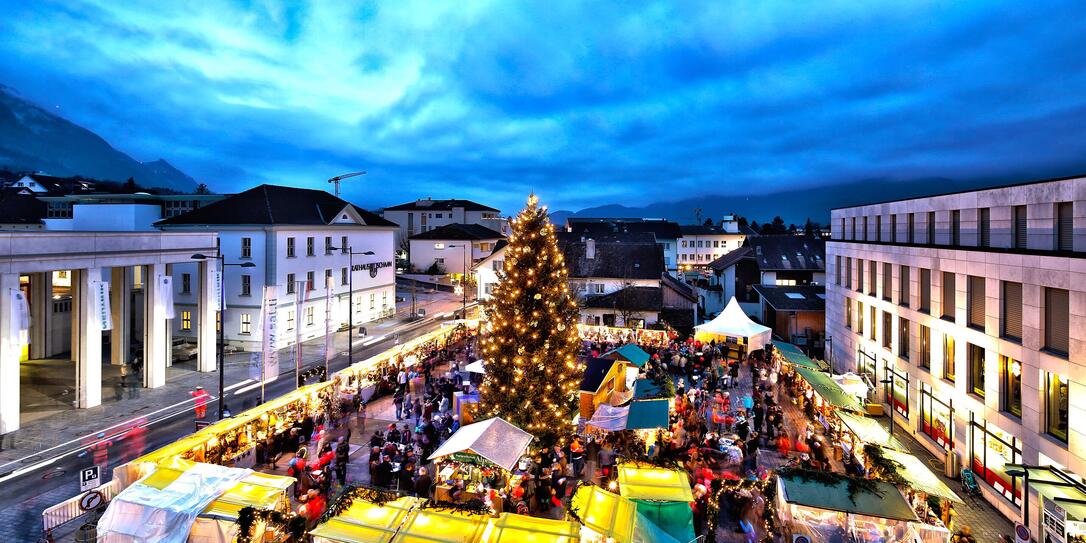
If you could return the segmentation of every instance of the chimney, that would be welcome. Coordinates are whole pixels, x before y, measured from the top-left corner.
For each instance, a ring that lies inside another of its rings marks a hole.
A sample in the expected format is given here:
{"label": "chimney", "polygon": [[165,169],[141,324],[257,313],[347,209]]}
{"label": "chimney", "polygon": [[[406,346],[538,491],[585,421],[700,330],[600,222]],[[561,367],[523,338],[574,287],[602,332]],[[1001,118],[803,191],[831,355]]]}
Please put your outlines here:
{"label": "chimney", "polygon": [[586,259],[590,260],[595,258],[595,240],[591,239],[587,239],[585,243]]}

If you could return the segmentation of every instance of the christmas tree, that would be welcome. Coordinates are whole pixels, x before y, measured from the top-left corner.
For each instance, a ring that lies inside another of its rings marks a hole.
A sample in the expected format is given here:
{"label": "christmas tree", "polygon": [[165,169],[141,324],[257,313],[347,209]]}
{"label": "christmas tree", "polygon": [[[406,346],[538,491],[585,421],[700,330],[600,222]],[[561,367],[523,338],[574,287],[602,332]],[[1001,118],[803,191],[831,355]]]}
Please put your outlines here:
{"label": "christmas tree", "polygon": [[540,207],[535,196],[531,195],[524,210],[512,222],[512,232],[505,250],[504,273],[485,306],[486,320],[482,328],[481,343],[482,357],[487,361],[486,376],[480,390],[480,401],[475,407],[475,420],[499,416],[533,434],[544,443],[554,442],[570,429],[581,373],[576,357],[581,346],[577,324],[578,306],[568,287],[568,273],[545,207]]}

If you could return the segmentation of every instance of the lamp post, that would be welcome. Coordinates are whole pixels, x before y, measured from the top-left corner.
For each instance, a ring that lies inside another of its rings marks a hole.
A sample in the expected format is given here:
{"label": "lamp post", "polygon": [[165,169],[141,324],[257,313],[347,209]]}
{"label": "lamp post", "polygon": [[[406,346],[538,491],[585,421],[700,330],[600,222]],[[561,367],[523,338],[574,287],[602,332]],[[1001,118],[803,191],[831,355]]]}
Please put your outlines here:
{"label": "lamp post", "polygon": [[1029,472],[1027,467],[1024,466],[1020,467],[1006,468],[1005,473],[1012,477],[1023,477],[1023,525],[1028,529],[1030,528],[1029,517]]}
{"label": "lamp post", "polygon": [[357,254],[371,256],[375,254],[373,251],[367,251],[357,252],[353,251],[353,247],[345,246],[340,248],[340,250],[347,253],[349,258],[348,275],[348,288],[349,292],[348,297],[348,366],[353,364],[353,291],[353,276],[354,272],[353,265],[353,256]]}
{"label": "lamp post", "polygon": [[449,248],[464,248],[462,286],[463,295],[461,319],[467,319],[466,309],[467,297],[467,273],[468,251],[471,247],[471,243],[448,245]]}
{"label": "lamp post", "polygon": [[895,426],[894,416],[895,408],[894,404],[895,398],[895,382],[896,370],[891,370],[893,373],[886,379],[879,381],[884,384],[889,384],[890,388],[890,436],[893,437]]}
{"label": "lamp post", "polygon": [[220,273],[223,277],[221,281],[220,295],[219,318],[217,336],[217,363],[219,387],[218,394],[218,419],[222,420],[224,412],[224,367],[225,363],[224,356],[224,336],[225,320],[224,316],[225,300],[225,267],[230,266],[235,266],[243,268],[253,268],[257,266],[252,262],[226,263],[225,258],[220,249],[215,256],[209,256],[199,253],[191,255],[192,260],[204,261],[210,259],[218,259],[220,266]]}

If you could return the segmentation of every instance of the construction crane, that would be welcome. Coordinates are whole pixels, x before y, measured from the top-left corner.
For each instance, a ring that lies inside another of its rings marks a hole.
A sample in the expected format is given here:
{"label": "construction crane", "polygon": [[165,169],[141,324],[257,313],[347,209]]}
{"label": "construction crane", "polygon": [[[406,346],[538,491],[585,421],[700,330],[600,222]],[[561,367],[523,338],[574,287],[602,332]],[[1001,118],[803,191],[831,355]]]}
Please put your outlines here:
{"label": "construction crane", "polygon": [[334,190],[335,196],[339,197],[340,193],[340,181],[349,178],[364,175],[368,172],[364,171],[357,172],[353,172],[340,175],[328,179],[329,183],[335,183],[335,188]]}

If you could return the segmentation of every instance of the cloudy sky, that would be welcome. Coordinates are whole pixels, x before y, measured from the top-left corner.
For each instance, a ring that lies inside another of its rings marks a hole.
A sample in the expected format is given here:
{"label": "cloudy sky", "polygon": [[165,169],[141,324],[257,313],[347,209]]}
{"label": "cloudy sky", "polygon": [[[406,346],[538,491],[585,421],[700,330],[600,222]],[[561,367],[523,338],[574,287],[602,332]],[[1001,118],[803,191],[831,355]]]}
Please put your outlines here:
{"label": "cloudy sky", "polygon": [[863,0],[705,2],[425,1],[346,2],[238,1],[0,1],[0,80],[34,101],[96,132],[138,160],[164,158],[218,191],[236,191],[265,181],[315,187],[334,174],[365,168],[370,175],[352,181],[344,195],[369,208],[426,196],[472,198],[511,210],[533,189],[556,209],[611,203],[638,205],[706,193],[738,194],[872,178],[1050,176],[1086,171],[1086,2]]}

